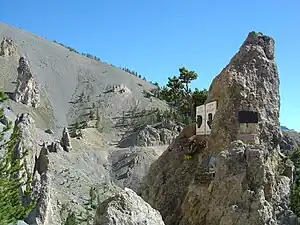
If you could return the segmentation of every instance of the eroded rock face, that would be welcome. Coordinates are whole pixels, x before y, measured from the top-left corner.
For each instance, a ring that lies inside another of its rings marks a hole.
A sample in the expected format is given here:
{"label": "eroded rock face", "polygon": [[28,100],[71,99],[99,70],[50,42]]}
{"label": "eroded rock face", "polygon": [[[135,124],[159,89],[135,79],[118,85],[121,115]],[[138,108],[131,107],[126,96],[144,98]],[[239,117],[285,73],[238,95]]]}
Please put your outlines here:
{"label": "eroded rock face", "polygon": [[68,151],[72,150],[71,140],[68,129],[66,127],[63,129],[61,141],[60,143],[64,151],[70,152]]}
{"label": "eroded rock face", "polygon": [[148,225],[164,225],[162,218],[158,211],[151,208],[151,206],[147,203],[133,191],[131,189],[125,188],[125,190],[101,203],[96,212],[94,221],[94,225],[130,225],[139,225],[143,224]]}
{"label": "eroded rock face", "polygon": [[120,150],[112,152],[111,155],[112,166],[110,174],[114,182],[119,186],[123,188],[126,187],[131,189],[136,192],[142,180],[142,179],[147,173],[150,166],[159,156],[153,149],[145,148],[134,148],[131,150]]}
{"label": "eroded rock face", "polygon": [[276,64],[274,60],[274,41],[271,37],[265,36],[259,33],[250,32],[246,40],[240,48],[239,52],[234,56],[230,62],[213,81],[210,87],[208,98],[206,102],[217,101],[218,108],[213,120],[212,127],[212,132],[209,139],[209,144],[211,152],[220,152],[228,144],[232,141],[236,140],[240,133],[240,128],[237,115],[238,111],[246,110],[258,112],[259,120],[257,135],[260,143],[265,145],[270,150],[276,148],[280,142],[281,138],[279,119],[280,100],[279,91],[279,77]]}
{"label": "eroded rock face", "polygon": [[57,142],[53,142],[49,145],[47,147],[49,151],[49,152],[53,152],[57,153],[58,152],[63,151],[63,149],[59,141],[55,141]]}
{"label": "eroded rock face", "polygon": [[161,123],[154,126],[148,125],[144,128],[138,132],[134,133],[120,141],[119,145],[120,147],[139,146],[144,147],[149,146],[162,145],[166,145],[171,144],[171,143],[179,133],[182,128],[181,126],[174,123],[170,121],[166,121]]}
{"label": "eroded rock face", "polygon": [[8,38],[5,38],[1,41],[0,46],[0,56],[13,56],[17,51],[16,45],[15,44],[13,40]]}
{"label": "eroded rock face", "polygon": [[[186,224],[242,224],[250,225],[259,224],[280,224],[284,217],[282,214],[288,209],[289,186],[292,180],[283,174],[284,170],[279,170],[281,161],[280,154],[275,150],[271,153],[267,152],[263,145],[246,145],[240,141],[233,142],[216,157],[216,170],[215,177],[208,186],[200,185],[196,180],[188,187],[190,189],[182,206],[185,209],[182,221]],[[197,209],[192,209],[192,205],[198,205]]]}
{"label": "eroded rock face", "polygon": [[[216,100],[218,106],[212,122],[211,136],[195,136],[195,124],[187,126],[157,161],[152,164],[138,193],[154,208],[160,211],[165,223],[169,225],[224,225],[235,224],[268,225],[282,224],[288,210],[289,185],[291,184],[291,168],[284,163],[285,157],[279,152],[279,144],[281,140],[281,134],[279,122],[279,77],[274,59],[274,40],[259,33],[251,32],[237,53],[230,62],[212,82],[206,103]],[[240,141],[241,126],[238,120],[238,111],[254,111],[258,113],[258,124],[254,125],[253,133],[255,142],[247,145]],[[214,161],[215,171],[211,174],[209,161]]]}
{"label": "eroded rock face", "polygon": [[[192,155],[190,159],[185,156],[189,156],[189,152],[191,144],[190,139],[195,133],[195,123],[183,129],[181,133],[162,155],[157,160],[153,162],[149,169],[149,170],[137,192],[145,200],[154,208],[160,211],[164,220],[165,224],[174,225],[180,223],[182,216],[182,211],[181,207],[189,189],[189,185],[193,180],[197,170],[203,170],[198,163],[198,155]],[[201,149],[199,149],[200,153]]]}
{"label": "eroded rock face", "polygon": [[35,108],[38,107],[39,101],[40,103],[40,98],[38,86],[34,79],[34,78],[30,69],[28,61],[25,57],[21,57],[19,60],[17,83],[16,89],[14,93],[13,97],[16,102],[20,102],[26,105],[29,105]]}
{"label": "eroded rock face", "polygon": [[291,152],[296,148],[300,147],[300,133],[297,132],[292,130],[287,130],[289,131],[282,131],[283,135],[282,142],[281,140],[280,147],[281,149],[286,152]]}
{"label": "eroded rock face", "polygon": [[[24,164],[26,171],[33,175],[33,179],[31,185],[32,189],[32,193],[29,199],[25,198],[24,194],[25,188],[26,190],[25,184],[21,189],[21,193],[23,198],[23,202],[28,202],[32,199],[36,199],[37,203],[26,219],[25,219],[28,224],[35,224],[42,225],[46,224],[47,218],[49,211],[50,192],[49,191],[50,179],[47,172],[49,163],[48,154],[48,150],[45,144],[40,147],[36,136],[36,132],[34,121],[27,112],[22,114],[18,115],[14,125],[19,129],[19,137],[18,137],[14,152],[15,157],[17,158],[23,155],[27,150],[29,154],[20,161]],[[27,173],[23,180],[25,181],[27,179]],[[23,171],[19,171],[20,173]]]}

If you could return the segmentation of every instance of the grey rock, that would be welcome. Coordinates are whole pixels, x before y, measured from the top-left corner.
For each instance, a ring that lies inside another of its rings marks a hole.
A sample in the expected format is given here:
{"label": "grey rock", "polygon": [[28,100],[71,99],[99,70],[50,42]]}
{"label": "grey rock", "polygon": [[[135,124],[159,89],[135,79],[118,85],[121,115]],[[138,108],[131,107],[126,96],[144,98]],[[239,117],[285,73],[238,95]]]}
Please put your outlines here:
{"label": "grey rock", "polygon": [[17,81],[17,85],[13,95],[13,97],[16,102],[20,102],[26,105],[29,105],[35,108],[38,107],[40,101],[40,97],[39,90],[38,86],[34,79],[33,75],[29,66],[28,60],[24,57],[21,57],[19,60],[18,74]]}
{"label": "grey rock", "polygon": [[69,152],[71,150],[72,150],[71,140],[68,129],[65,126],[62,132],[62,137],[60,143],[64,151]]}
{"label": "grey rock", "polygon": [[144,129],[139,132],[136,138],[136,145],[139,146],[149,146],[158,145],[160,140],[160,136],[158,131],[154,128],[150,126],[146,126]]}
{"label": "grey rock", "polygon": [[110,172],[112,179],[117,185],[123,188],[126,187],[131,189],[136,192],[143,178],[147,173],[151,164],[160,156],[152,149],[147,148],[143,149],[138,148],[134,148],[132,151],[124,150],[115,151],[111,154],[111,158],[112,164]]}
{"label": "grey rock", "polygon": [[284,175],[291,179],[292,182],[293,180],[293,176],[295,168],[294,164],[293,163],[290,159],[287,159],[284,166],[285,166],[284,169]]}
{"label": "grey rock", "polygon": [[[24,193],[26,189],[26,182],[28,173],[24,173],[25,176],[21,178],[24,182],[24,184],[20,189],[21,197],[24,204],[28,203],[34,199],[38,199],[38,203],[36,204],[34,208],[24,220],[29,224],[35,224],[42,225],[47,219],[49,207],[49,192],[44,191],[49,189],[49,179],[47,173],[48,166],[49,162],[48,155],[48,151],[45,143],[40,147],[37,140],[37,135],[34,121],[31,116],[27,113],[18,114],[13,127],[18,128],[19,135],[17,138],[13,158],[21,158],[20,162],[24,165],[24,171],[18,171],[20,178],[22,173],[26,171],[33,175],[33,180],[30,185],[32,189],[32,194],[29,196],[25,195]],[[23,157],[26,152],[29,153],[24,157]]]}
{"label": "grey rock", "polygon": [[104,93],[114,92],[115,93],[124,95],[122,94],[131,94],[131,90],[125,85],[123,84],[119,84],[121,85],[108,85],[105,92]]}
{"label": "grey rock", "polygon": [[36,177],[33,184],[33,189],[37,196],[36,196],[38,200],[36,205],[33,210],[29,213],[28,217],[24,220],[29,224],[42,225],[47,224],[50,208],[50,179],[48,174],[47,171],[43,173],[42,173],[40,177],[38,178]]}
{"label": "grey rock", "polygon": [[49,145],[47,147],[49,151],[50,152],[54,152],[56,153],[64,150],[59,141],[55,141],[57,142],[53,142]]}
{"label": "grey rock", "polygon": [[47,172],[49,165],[49,159],[48,154],[49,156],[49,151],[45,143],[44,142],[38,158],[36,162],[37,167],[35,168],[37,168],[37,172],[41,175],[46,172]]}
{"label": "grey rock", "polygon": [[123,225],[143,225],[165,225],[160,214],[157,210],[155,210],[147,203],[133,191],[131,189],[125,188],[125,190],[112,197],[101,203],[97,209],[94,221],[94,225],[116,225],[114,224]]}
{"label": "grey rock", "polygon": [[256,126],[257,131],[254,134],[260,144],[264,144],[270,151],[277,148],[282,136],[280,129],[279,119],[279,108],[280,104],[279,97],[279,76],[274,58],[274,49],[274,40],[260,33],[250,32],[246,40],[240,48],[239,52],[232,58],[230,62],[212,82],[209,89],[209,94],[206,103],[213,101],[218,101],[218,109],[214,117],[212,125],[212,132],[208,140],[208,144],[213,152],[219,152],[233,140],[239,139],[241,131],[237,116],[238,111],[246,110],[258,112],[259,122]]}
{"label": "grey rock", "polygon": [[165,145],[171,144],[171,143],[178,134],[179,136],[179,130],[181,130],[181,126],[174,123],[170,121],[165,121],[163,122],[158,124],[145,126],[144,128],[126,137],[119,142],[119,147],[139,146],[144,147],[150,146]]}
{"label": "grey rock", "polygon": [[50,134],[54,134],[54,132],[50,129],[46,129],[45,132],[46,133]]}
{"label": "grey rock", "polygon": [[8,38],[3,38],[3,39],[0,44],[0,56],[4,56],[2,57],[8,56],[12,56],[16,54],[17,50],[17,48],[13,40]]}
{"label": "grey rock", "polygon": [[280,148],[284,151],[282,152],[288,153],[288,152],[290,153],[296,148],[300,147],[300,133],[296,131],[292,130],[284,130],[283,132],[282,130],[283,137],[281,142],[280,143]]}
{"label": "grey rock", "polygon": [[[195,136],[195,124],[187,126],[163,154],[152,164],[139,189],[138,193],[154,208],[160,211],[165,223],[169,225],[196,225],[200,224],[221,225],[231,224],[240,225],[274,225],[281,224],[284,212],[288,207],[288,199],[290,188],[291,178],[285,176],[282,167],[284,160],[278,147],[282,137],[279,121],[279,77],[274,59],[274,40],[260,33],[251,32],[237,54],[213,81],[209,89],[209,94],[206,102],[217,101],[218,107],[212,122],[211,134],[207,136]],[[248,142],[241,138],[242,128],[238,120],[238,112],[243,110],[257,111],[259,119],[258,124],[254,124],[253,135],[255,141]],[[212,157],[216,158],[213,166],[209,165]],[[210,173],[210,167],[214,167],[214,174]],[[287,164],[286,174],[291,173]],[[193,154],[187,159],[186,154]]]}

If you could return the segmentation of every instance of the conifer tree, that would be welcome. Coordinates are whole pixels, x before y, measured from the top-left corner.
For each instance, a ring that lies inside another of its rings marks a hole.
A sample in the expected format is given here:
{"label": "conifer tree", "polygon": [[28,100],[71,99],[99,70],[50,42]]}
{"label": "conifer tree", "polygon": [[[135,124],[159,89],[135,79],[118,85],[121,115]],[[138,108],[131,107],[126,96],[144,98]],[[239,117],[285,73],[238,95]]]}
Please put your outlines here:
{"label": "conifer tree", "polygon": [[[25,193],[25,197],[31,193],[30,186],[31,182],[31,178],[30,174],[26,172],[25,167],[22,163],[22,159],[27,155],[27,151],[22,155],[17,158],[14,152],[20,136],[19,133],[19,127],[15,126],[10,137],[8,141],[3,143],[0,148],[3,152],[4,149],[4,154],[0,160],[0,224],[5,224],[14,223],[18,220],[22,220],[32,209],[34,205],[34,201],[32,201],[28,204],[23,204],[22,198],[20,195],[20,188],[25,185],[26,187]],[[4,133],[12,129],[12,122],[11,121],[0,131],[2,140],[3,142]],[[3,103],[8,97],[2,92],[0,92],[0,103]],[[2,107],[0,107],[0,119],[4,119],[5,117],[4,111]],[[24,177],[27,175],[26,181],[24,181]]]}

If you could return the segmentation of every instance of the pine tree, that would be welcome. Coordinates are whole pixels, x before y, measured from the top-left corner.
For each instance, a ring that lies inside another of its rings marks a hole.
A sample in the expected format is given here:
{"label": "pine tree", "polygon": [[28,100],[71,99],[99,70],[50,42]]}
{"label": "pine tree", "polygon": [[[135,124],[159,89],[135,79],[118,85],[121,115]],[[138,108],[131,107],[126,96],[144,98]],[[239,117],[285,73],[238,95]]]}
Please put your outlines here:
{"label": "pine tree", "polygon": [[[31,191],[30,186],[32,180],[30,174],[26,171],[25,167],[22,163],[24,157],[27,155],[28,151],[24,151],[26,152],[18,158],[14,153],[15,149],[20,137],[19,132],[19,127],[15,126],[11,135],[8,141],[1,145],[0,148],[5,151],[4,156],[0,160],[0,216],[0,224],[4,224],[13,223],[18,220],[22,220],[33,208],[35,203],[32,201],[27,205],[23,204],[22,199],[20,195],[20,188],[25,185],[26,185],[25,197],[30,195]],[[12,124],[10,121],[6,126],[1,132],[1,137],[3,138],[4,133],[12,128]],[[2,91],[0,94],[0,103],[2,103],[8,98]],[[1,107],[0,114],[0,118],[6,118],[2,108]],[[27,174],[26,182],[24,180],[24,176],[25,178]]]}

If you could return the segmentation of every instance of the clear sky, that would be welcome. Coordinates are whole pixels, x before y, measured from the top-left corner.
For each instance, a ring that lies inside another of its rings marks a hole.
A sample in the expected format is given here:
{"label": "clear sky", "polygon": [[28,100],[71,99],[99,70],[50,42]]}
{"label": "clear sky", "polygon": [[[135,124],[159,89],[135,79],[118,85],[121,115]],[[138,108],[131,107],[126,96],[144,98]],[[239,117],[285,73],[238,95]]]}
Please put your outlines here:
{"label": "clear sky", "polygon": [[249,31],[260,31],[275,38],[276,46],[276,58],[281,81],[281,112],[280,116],[281,124],[300,131],[300,106],[299,102],[300,92],[300,68],[300,0],[253,0],[249,1],[237,0],[172,0],[126,0],[84,0],[53,0],[49,1],[35,0],[22,1],[18,0],[1,0],[0,19],[1,21],[21,28],[52,40],[56,40],[72,47],[81,52],[87,52],[97,56],[103,61],[119,66],[127,67],[136,71],[149,80],[165,84],[168,76],[178,75],[178,67],[183,66],[198,73],[199,79],[193,83],[193,87],[208,88],[212,80],[227,64],[231,58],[235,54],[246,37]]}

